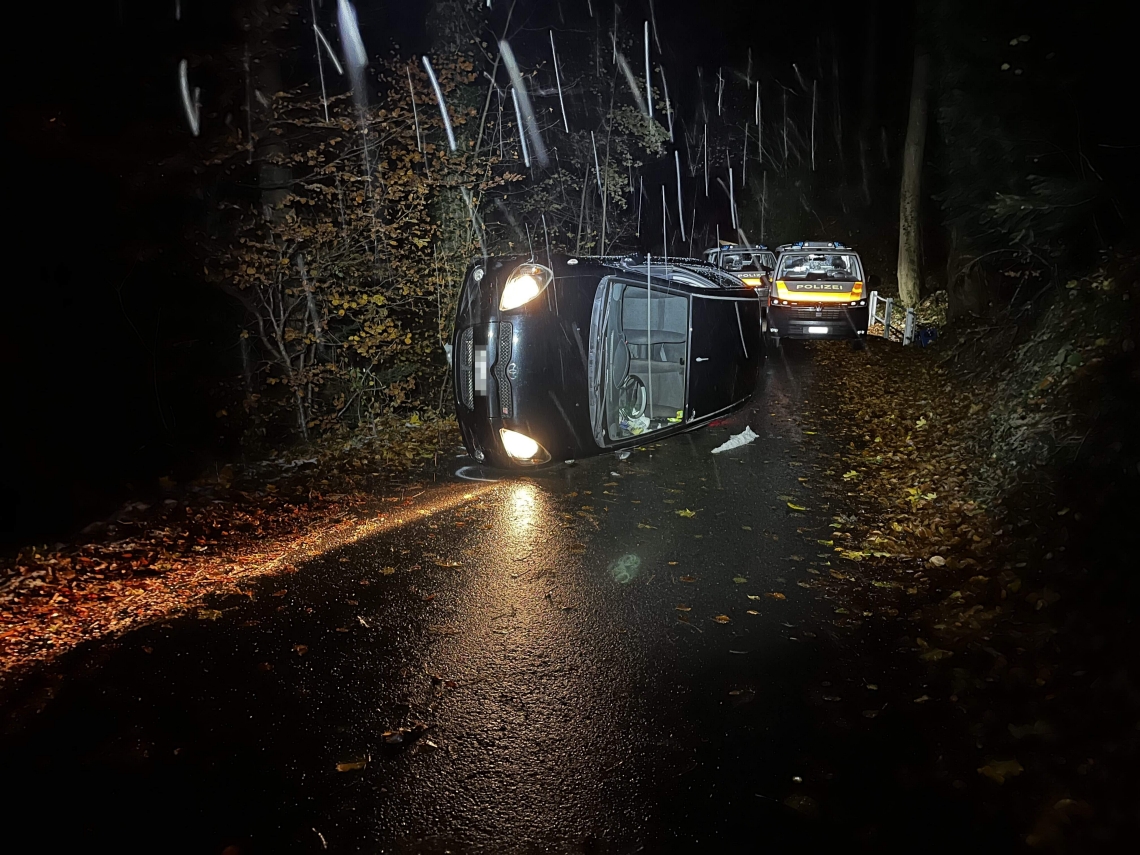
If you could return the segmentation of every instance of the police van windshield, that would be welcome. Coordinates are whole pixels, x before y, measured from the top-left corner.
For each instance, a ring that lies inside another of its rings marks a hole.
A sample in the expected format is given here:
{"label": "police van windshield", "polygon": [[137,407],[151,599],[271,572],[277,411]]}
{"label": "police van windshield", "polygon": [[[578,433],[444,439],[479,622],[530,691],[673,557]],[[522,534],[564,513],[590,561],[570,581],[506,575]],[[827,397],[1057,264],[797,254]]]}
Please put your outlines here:
{"label": "police van windshield", "polygon": [[854,254],[840,253],[809,253],[795,254],[785,253],[780,257],[777,279],[816,281],[836,280],[851,281],[862,280],[862,272],[858,257]]}
{"label": "police van windshield", "polygon": [[762,267],[774,268],[774,258],[772,254],[767,252],[721,252],[718,266],[729,272],[762,272]]}

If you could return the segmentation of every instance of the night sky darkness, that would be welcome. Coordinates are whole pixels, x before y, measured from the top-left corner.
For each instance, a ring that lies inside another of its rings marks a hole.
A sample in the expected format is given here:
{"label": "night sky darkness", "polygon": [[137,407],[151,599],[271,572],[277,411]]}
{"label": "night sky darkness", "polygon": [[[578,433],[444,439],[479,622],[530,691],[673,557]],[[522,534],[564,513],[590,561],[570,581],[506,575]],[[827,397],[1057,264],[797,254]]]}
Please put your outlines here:
{"label": "night sky darkness", "polygon": [[[4,119],[8,221],[7,283],[0,343],[8,378],[0,439],[4,463],[0,483],[0,540],[4,545],[53,540],[112,511],[124,499],[149,499],[160,474],[183,481],[239,453],[237,438],[218,429],[219,382],[237,373],[240,312],[201,278],[186,235],[206,210],[184,156],[189,139],[177,97],[177,63],[182,56],[203,56],[241,40],[230,3],[183,0],[183,21],[174,22],[173,2],[104,1],[60,7],[24,4],[12,13]],[[792,84],[791,62],[808,71],[816,66],[816,32],[822,23],[825,57],[833,31],[839,50],[848,116],[856,124],[866,3],[810,2],[657,1],[656,13],[672,95],[682,113],[692,114],[697,65],[703,66],[710,93],[718,64],[743,69],[748,46],[759,69]],[[1086,58],[1078,97],[1059,98],[1053,108],[1069,111],[1089,142],[1135,146],[1134,119],[1121,119],[1122,98],[1133,100],[1135,76],[1124,34],[1091,7],[1057,3],[1015,3],[994,13],[1009,16],[1013,26]],[[898,139],[905,117],[913,39],[913,5],[880,2],[877,121]],[[363,39],[371,53],[417,53],[426,46],[425,1],[358,3]],[[525,67],[532,53],[545,61],[546,28],[594,29],[583,0],[563,0],[564,25],[554,4],[519,1],[513,43]],[[285,74],[296,81],[311,77],[311,51],[308,43],[287,58]],[[648,17],[648,2],[623,3],[623,20],[635,27]],[[1110,152],[1119,177],[1140,150],[1121,147]],[[1134,211],[1135,186],[1116,176],[1123,206]],[[596,0],[604,40],[613,6]],[[492,20],[498,30],[509,3],[495,0]],[[210,83],[203,79],[204,114],[209,113]]]}

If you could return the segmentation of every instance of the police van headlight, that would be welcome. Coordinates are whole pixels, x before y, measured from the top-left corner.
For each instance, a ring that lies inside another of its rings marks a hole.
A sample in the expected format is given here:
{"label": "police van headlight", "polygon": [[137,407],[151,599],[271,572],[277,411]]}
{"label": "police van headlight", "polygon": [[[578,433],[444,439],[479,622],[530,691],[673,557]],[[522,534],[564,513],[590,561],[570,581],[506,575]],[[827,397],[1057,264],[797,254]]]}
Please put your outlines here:
{"label": "police van headlight", "polygon": [[511,273],[503,288],[500,301],[500,310],[507,311],[520,307],[537,297],[549,285],[553,278],[553,274],[551,270],[541,265],[533,263],[524,263]]}

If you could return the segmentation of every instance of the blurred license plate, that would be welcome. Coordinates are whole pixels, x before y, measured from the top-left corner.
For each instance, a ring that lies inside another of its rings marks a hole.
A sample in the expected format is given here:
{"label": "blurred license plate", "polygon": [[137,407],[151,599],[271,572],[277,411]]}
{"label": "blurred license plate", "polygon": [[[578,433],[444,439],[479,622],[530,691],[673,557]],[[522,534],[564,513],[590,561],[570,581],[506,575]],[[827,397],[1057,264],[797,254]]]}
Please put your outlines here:
{"label": "blurred license plate", "polygon": [[476,345],[474,349],[475,363],[474,380],[475,394],[484,396],[488,394],[488,349],[486,345]]}
{"label": "blurred license plate", "polygon": [[828,334],[828,326],[808,326],[808,334]]}

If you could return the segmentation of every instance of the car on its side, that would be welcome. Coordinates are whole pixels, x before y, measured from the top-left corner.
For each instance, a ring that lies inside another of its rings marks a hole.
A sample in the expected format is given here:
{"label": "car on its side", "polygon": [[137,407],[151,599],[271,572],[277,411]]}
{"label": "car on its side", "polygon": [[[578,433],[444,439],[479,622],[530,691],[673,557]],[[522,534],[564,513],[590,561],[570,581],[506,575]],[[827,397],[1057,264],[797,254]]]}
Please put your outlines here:
{"label": "car on its side", "polygon": [[799,242],[779,247],[773,287],[768,304],[768,333],[777,347],[781,339],[845,338],[858,340],[866,334],[868,323],[868,305],[863,268],[859,254],[839,242]]}
{"label": "car on its side", "polygon": [[746,402],[754,391],[764,355],[760,333],[760,302],[754,289],[702,261],[635,256],[598,258],[549,255],[541,263],[527,256],[481,258],[469,266],[460,290],[452,344],[452,364],[457,418],[466,448],[477,461],[499,467],[527,467],[614,451],[698,427]]}

